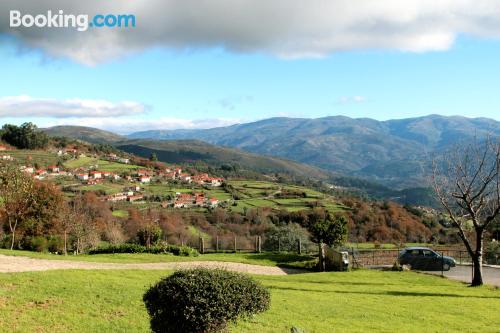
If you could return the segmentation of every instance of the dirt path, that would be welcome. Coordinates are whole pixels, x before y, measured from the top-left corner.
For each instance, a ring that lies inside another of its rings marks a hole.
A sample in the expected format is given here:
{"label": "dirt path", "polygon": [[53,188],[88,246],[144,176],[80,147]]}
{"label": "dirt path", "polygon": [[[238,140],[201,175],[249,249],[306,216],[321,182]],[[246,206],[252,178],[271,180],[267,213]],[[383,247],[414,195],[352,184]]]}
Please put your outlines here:
{"label": "dirt path", "polygon": [[212,268],[221,268],[233,271],[252,274],[265,275],[284,275],[304,272],[297,269],[291,269],[268,266],[264,266],[230,262],[208,261],[175,262],[165,263],[134,263],[130,264],[108,263],[101,263],[77,261],[39,259],[17,256],[12,256],[0,255],[0,273],[38,271],[54,270],[61,269],[82,269],[86,270],[101,269],[129,269],[152,270],[170,270],[185,269],[197,267]]}

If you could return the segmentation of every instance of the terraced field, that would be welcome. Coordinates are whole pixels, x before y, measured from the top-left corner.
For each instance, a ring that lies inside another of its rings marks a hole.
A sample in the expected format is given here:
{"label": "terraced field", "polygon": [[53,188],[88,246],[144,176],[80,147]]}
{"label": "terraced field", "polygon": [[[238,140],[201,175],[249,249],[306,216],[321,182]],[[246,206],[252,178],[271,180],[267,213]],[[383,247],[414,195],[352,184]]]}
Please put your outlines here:
{"label": "terraced field", "polygon": [[[233,189],[239,200],[236,200],[236,206],[231,207],[232,211],[242,212],[246,209],[258,207],[269,207],[277,209],[284,209],[288,211],[298,211],[312,208],[313,207],[324,207],[331,211],[343,210],[343,207],[337,203],[330,197],[320,192],[305,187],[290,185],[284,185],[276,183],[263,181],[251,181],[239,180],[229,182]],[[284,198],[275,198],[281,193],[287,191],[300,193],[302,197]]]}
{"label": "terraced field", "polygon": [[70,160],[64,163],[65,168],[72,169],[83,167],[87,167],[96,166],[99,171],[114,172],[118,173],[130,170],[134,170],[142,167],[129,164],[125,164],[109,161],[103,160],[96,158],[85,156]]}
{"label": "terraced field", "polygon": [[36,164],[41,167],[45,167],[56,164],[62,159],[55,153],[45,151],[35,150],[14,150],[12,151],[5,151],[4,153],[14,157],[16,163],[23,165],[29,164],[30,165],[34,165]]}

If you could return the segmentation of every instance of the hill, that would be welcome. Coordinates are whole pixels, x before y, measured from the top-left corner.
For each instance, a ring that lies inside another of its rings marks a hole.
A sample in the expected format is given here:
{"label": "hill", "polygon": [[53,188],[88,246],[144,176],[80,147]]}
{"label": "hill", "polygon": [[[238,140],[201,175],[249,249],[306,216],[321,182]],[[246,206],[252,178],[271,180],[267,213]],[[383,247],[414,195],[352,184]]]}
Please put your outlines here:
{"label": "hill", "polygon": [[56,126],[42,130],[50,136],[67,137],[93,143],[110,144],[128,153],[147,158],[154,152],[160,161],[171,163],[190,163],[201,161],[213,167],[220,167],[224,165],[234,166],[257,173],[281,173],[302,178],[311,178],[319,180],[329,180],[333,173],[311,166],[280,158],[268,156],[263,156],[233,148],[217,146],[197,140],[173,140],[169,141],[134,139],[130,140],[114,133],[94,128],[77,126]]}
{"label": "hill", "polygon": [[160,161],[172,163],[190,163],[202,161],[213,167],[220,167],[224,165],[230,165],[260,173],[284,173],[300,177],[327,180],[331,175],[330,173],[311,166],[279,158],[259,155],[242,151],[237,149],[217,146],[200,141],[192,140],[165,141],[151,140],[142,140],[139,139],[116,142],[115,146],[119,149],[132,154],[143,157],[149,157],[154,152]]}
{"label": "hill", "polygon": [[91,143],[106,143],[108,144],[123,140],[126,138],[111,132],[89,127],[79,126],[56,126],[51,128],[41,129],[51,137],[66,137],[80,140],[85,141]]}
{"label": "hill", "polygon": [[315,119],[297,118],[273,118],[255,122],[218,128],[199,130],[185,130],[151,131],[132,133],[129,138],[172,139],[195,139],[214,144],[238,148],[246,151],[289,159],[352,176],[362,177],[400,188],[421,186],[426,177],[426,170],[430,156],[434,152],[449,148],[462,141],[471,140],[474,136],[483,137],[488,134],[500,135],[500,123],[494,120],[483,118],[449,117],[431,115],[424,117],[383,121],[364,118],[355,119],[342,116],[328,117]]}

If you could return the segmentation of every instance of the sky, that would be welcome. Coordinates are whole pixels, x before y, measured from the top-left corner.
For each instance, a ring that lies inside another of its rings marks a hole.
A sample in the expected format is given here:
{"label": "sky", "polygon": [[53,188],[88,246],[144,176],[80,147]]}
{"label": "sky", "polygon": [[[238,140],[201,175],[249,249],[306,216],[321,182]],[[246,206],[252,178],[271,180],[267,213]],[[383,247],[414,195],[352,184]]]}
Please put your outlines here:
{"label": "sky", "polygon": [[[207,128],[282,116],[313,118],[340,115],[356,118],[367,117],[381,120],[415,117],[434,114],[500,119],[498,91],[500,84],[500,10],[494,1],[432,1],[409,0],[402,9],[397,1],[359,1],[358,6],[346,0],[310,1],[307,8],[297,0],[260,2],[247,0],[217,1],[137,1],[135,6],[124,6],[122,1],[110,0],[103,9],[101,1],[90,1],[88,7],[55,0],[25,1],[20,9],[25,13],[43,13],[48,9],[62,8],[67,12],[96,14],[100,9],[107,13],[133,13],[137,18],[137,27],[128,29],[114,28],[77,32],[70,29],[38,28],[12,28],[8,26],[8,11],[20,7],[15,1],[5,0],[0,6],[0,123],[34,122],[41,127],[70,124],[96,127],[122,133],[152,129]],[[157,6],[166,6],[161,12]]]}

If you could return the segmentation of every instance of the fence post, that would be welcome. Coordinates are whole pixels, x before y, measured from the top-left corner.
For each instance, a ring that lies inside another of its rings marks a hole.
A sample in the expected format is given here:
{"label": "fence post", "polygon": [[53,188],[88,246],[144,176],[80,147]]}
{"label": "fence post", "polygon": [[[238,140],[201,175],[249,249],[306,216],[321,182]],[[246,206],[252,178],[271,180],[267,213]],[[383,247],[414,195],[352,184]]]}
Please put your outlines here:
{"label": "fence post", "polygon": [[444,274],[444,254],[442,251],[441,256],[441,275],[443,278]]}
{"label": "fence post", "polygon": [[201,254],[204,254],[204,249],[205,249],[204,245],[204,241],[203,237],[199,237],[199,249]]}
{"label": "fence post", "polygon": [[256,251],[257,253],[261,253],[261,236],[256,236]]}
{"label": "fence post", "polygon": [[282,252],[281,251],[281,240],[282,239],[278,238],[278,253]]}
{"label": "fence post", "polygon": [[235,235],[234,238],[234,252],[237,252],[237,239]]}
{"label": "fence post", "polygon": [[297,251],[300,256],[302,253],[302,248],[301,239],[299,239],[301,238],[297,239]]}
{"label": "fence post", "polygon": [[219,252],[219,238],[220,237],[216,236],[216,252]]}

